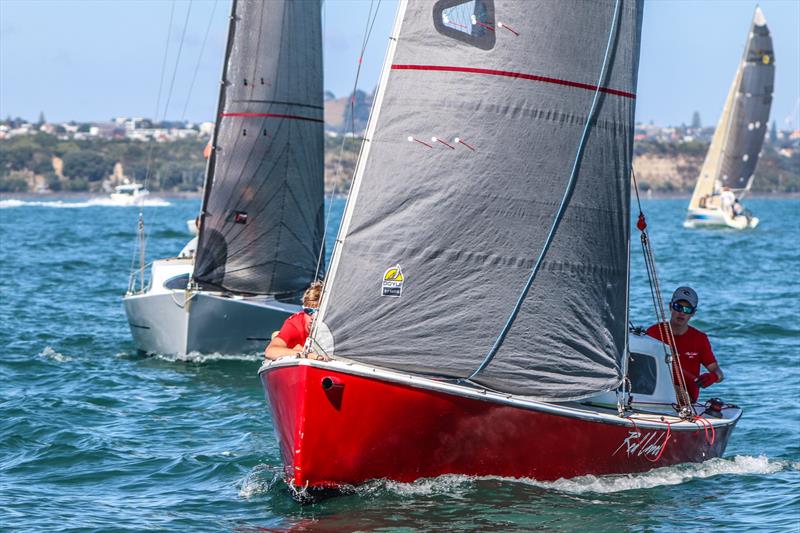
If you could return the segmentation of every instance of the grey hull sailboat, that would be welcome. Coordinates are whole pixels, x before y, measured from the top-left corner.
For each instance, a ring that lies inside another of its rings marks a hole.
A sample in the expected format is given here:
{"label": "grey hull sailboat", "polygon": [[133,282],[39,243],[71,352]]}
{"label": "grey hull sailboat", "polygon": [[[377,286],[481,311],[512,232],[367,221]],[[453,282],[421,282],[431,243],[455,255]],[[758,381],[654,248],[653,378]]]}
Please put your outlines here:
{"label": "grey hull sailboat", "polygon": [[748,193],[752,185],[767,129],[774,87],[775,59],[771,35],[761,8],[756,7],[749,31],[744,51],[725,102],[724,107],[690,202],[684,226],[688,228],[715,226],[726,226],[736,229],[755,228],[759,221],[738,202]]}
{"label": "grey hull sailboat", "polygon": [[321,6],[318,0],[298,2],[287,0],[233,0],[215,130],[207,169],[195,256],[157,260],[153,264],[146,284],[144,264],[134,275],[123,301],[136,347],[144,352],[182,355],[190,353],[238,353],[260,351],[289,314],[299,311],[299,295],[319,273],[324,226],[323,211],[323,179],[324,165]]}
{"label": "grey hull sailboat", "polygon": [[[686,394],[671,381],[671,357],[657,340],[628,331],[631,156],[643,2],[628,0],[438,0],[402,0],[321,302],[311,333],[315,356],[266,361],[259,372],[279,438],[287,482],[297,488],[351,485],[376,477],[405,481],[444,474],[493,475],[543,479],[635,471],[721,455],[741,410],[727,406],[715,421],[697,418]],[[714,439],[702,437],[710,423],[716,430]]]}

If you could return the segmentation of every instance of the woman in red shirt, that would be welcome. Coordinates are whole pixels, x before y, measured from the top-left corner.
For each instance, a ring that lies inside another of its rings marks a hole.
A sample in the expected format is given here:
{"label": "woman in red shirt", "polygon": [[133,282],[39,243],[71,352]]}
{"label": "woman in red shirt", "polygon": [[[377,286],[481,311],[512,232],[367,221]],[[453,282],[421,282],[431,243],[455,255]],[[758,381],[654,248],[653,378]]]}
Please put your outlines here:
{"label": "woman in red shirt", "polygon": [[303,294],[303,310],[290,316],[286,320],[278,333],[271,341],[265,350],[265,358],[274,360],[289,356],[301,356],[328,361],[329,357],[311,352],[306,354],[304,348],[309,335],[310,327],[318,307],[322,289],[322,283],[315,280]]}
{"label": "woman in red shirt", "polygon": [[[671,326],[685,383],[692,402],[696,402],[699,396],[699,389],[707,387],[724,379],[724,375],[716,360],[706,334],[688,324],[697,309],[698,299],[696,292],[689,287],[679,287],[673,294],[670,304],[671,315],[669,324]],[[656,324],[647,329],[647,334],[663,342],[662,333],[664,329],[661,325]],[[701,374],[700,369],[701,363],[709,372]]]}

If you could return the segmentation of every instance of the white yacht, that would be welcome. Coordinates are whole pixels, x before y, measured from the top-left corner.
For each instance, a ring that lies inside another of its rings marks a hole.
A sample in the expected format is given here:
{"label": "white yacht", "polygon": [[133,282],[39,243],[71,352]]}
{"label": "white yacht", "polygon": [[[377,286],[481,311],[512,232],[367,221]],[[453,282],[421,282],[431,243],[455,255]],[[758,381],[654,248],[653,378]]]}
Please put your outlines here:
{"label": "white yacht", "polygon": [[114,202],[123,205],[134,205],[140,200],[148,196],[149,192],[142,184],[136,183],[126,183],[115,187],[114,191],[110,196]]}

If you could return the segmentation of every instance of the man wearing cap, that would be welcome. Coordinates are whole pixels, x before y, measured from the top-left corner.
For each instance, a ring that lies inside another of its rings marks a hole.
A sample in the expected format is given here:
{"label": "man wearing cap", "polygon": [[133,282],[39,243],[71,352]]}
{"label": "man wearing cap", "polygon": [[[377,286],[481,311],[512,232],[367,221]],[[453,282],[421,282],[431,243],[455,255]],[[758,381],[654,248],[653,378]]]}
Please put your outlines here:
{"label": "man wearing cap", "polygon": [[[716,360],[706,334],[693,327],[689,326],[689,322],[696,311],[698,303],[698,296],[692,288],[684,286],[676,289],[671,298],[670,305],[671,316],[669,324],[673,333],[686,386],[692,402],[696,402],[699,396],[699,389],[708,387],[714,383],[722,381],[724,377],[723,373]],[[665,328],[656,323],[647,330],[648,335],[663,342],[662,333]],[[701,374],[701,364],[709,371]]]}

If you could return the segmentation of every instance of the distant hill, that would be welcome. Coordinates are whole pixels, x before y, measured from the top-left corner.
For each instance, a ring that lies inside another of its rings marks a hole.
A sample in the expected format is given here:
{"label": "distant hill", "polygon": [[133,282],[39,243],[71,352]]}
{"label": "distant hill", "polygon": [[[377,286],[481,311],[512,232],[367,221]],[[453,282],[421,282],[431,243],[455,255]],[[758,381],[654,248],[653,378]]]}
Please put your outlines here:
{"label": "distant hill", "polygon": [[354,94],[348,97],[334,98],[329,92],[324,103],[324,115],[326,131],[344,134],[353,132],[357,135],[362,135],[366,128],[372,102],[374,98],[374,93],[367,93],[358,89]]}

